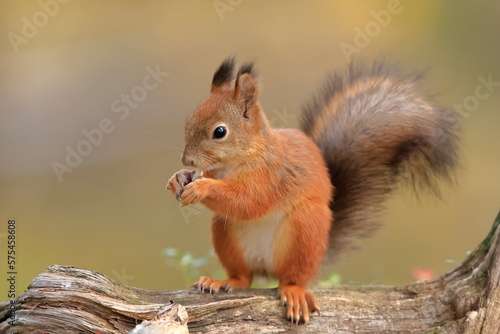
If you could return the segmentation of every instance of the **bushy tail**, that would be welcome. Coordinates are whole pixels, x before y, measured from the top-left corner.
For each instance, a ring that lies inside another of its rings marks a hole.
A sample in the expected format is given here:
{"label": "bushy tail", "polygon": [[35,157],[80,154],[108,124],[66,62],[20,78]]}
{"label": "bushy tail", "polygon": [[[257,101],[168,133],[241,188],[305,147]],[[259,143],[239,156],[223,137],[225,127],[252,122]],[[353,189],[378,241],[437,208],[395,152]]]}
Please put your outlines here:
{"label": "bushy tail", "polygon": [[336,257],[342,249],[349,245],[352,237],[367,237],[380,225],[379,218],[385,200],[398,181],[407,181],[418,192],[425,188],[439,195],[439,184],[442,180],[453,181],[453,169],[458,163],[458,153],[460,125],[460,118],[455,111],[439,107],[431,103],[429,99],[417,92],[416,84],[423,74],[402,75],[399,70],[382,60],[370,66],[352,63],[347,73],[335,73],[330,76],[322,93],[303,109],[302,130],[312,138],[320,148],[326,161],[335,190],[332,205],[334,220],[330,235],[331,256]]}

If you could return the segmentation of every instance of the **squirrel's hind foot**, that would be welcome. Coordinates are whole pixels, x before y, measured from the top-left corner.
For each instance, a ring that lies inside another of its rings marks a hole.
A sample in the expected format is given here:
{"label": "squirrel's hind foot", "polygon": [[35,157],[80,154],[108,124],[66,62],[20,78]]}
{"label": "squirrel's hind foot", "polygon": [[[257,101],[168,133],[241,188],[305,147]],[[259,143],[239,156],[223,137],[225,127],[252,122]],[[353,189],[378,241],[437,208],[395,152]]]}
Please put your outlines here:
{"label": "squirrel's hind foot", "polygon": [[320,310],[313,294],[301,287],[296,285],[281,285],[280,283],[279,290],[280,297],[284,307],[286,305],[286,317],[293,323],[299,324],[300,319],[306,324],[309,320],[309,312],[313,313],[316,312],[320,315]]}
{"label": "squirrel's hind foot", "polygon": [[192,285],[193,288],[197,289],[202,292],[215,293],[221,290],[228,293],[235,289],[244,288],[249,287],[251,283],[248,279],[242,278],[231,278],[223,280],[219,280],[209,277],[205,276],[201,276],[199,280]]}

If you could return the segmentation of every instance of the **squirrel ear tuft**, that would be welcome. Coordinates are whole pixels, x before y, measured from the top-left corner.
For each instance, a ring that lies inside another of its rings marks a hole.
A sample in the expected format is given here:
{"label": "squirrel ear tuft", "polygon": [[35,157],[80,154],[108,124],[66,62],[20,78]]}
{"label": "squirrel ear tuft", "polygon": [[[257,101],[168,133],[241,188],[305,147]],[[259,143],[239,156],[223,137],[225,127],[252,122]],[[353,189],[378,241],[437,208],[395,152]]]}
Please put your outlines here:
{"label": "squirrel ear tuft", "polygon": [[227,58],[226,58],[216,71],[213,76],[211,88],[211,92],[220,87],[231,83],[233,79],[234,63],[234,57],[232,56]]}
{"label": "squirrel ear tuft", "polygon": [[[245,113],[248,106],[254,103],[257,99],[258,91],[258,87],[255,79],[256,77],[256,72],[253,67],[255,63],[249,62],[242,65],[238,72],[235,85],[234,96],[237,102],[245,105]],[[248,115],[243,115],[246,117]]]}

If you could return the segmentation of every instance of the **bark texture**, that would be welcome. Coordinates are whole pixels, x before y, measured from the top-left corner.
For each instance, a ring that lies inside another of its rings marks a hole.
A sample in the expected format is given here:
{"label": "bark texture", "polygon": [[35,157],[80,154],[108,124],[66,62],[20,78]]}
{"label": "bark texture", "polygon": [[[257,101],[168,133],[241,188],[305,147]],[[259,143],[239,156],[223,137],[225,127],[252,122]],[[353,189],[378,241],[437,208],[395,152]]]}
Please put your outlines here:
{"label": "bark texture", "polygon": [[136,328],[133,333],[187,333],[186,328],[192,333],[292,333],[472,333],[494,334],[500,333],[500,214],[496,219],[489,234],[461,265],[440,277],[403,286],[362,286],[342,285],[330,287],[316,287],[310,289],[316,296],[321,309],[321,316],[312,316],[310,324],[295,326],[284,319],[284,310],[276,296],[276,289],[248,289],[230,293],[204,294],[194,290],[152,291],[122,285],[97,272],[66,266],[53,265],[34,279],[26,292],[12,302],[8,300],[0,303],[0,333],[128,333]]}

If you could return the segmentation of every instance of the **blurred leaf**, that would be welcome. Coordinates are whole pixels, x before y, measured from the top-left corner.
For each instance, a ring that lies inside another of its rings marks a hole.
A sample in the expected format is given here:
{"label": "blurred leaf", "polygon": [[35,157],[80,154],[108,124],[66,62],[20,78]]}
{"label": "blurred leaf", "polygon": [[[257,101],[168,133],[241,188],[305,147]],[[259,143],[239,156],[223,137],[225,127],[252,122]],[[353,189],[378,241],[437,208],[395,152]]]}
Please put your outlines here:
{"label": "blurred leaf", "polygon": [[186,252],[181,258],[180,263],[181,266],[186,266],[191,264],[193,259],[193,257],[191,253],[190,252]]}
{"label": "blurred leaf", "polygon": [[162,252],[164,256],[175,257],[177,257],[179,253],[179,250],[174,248],[164,248]]}

